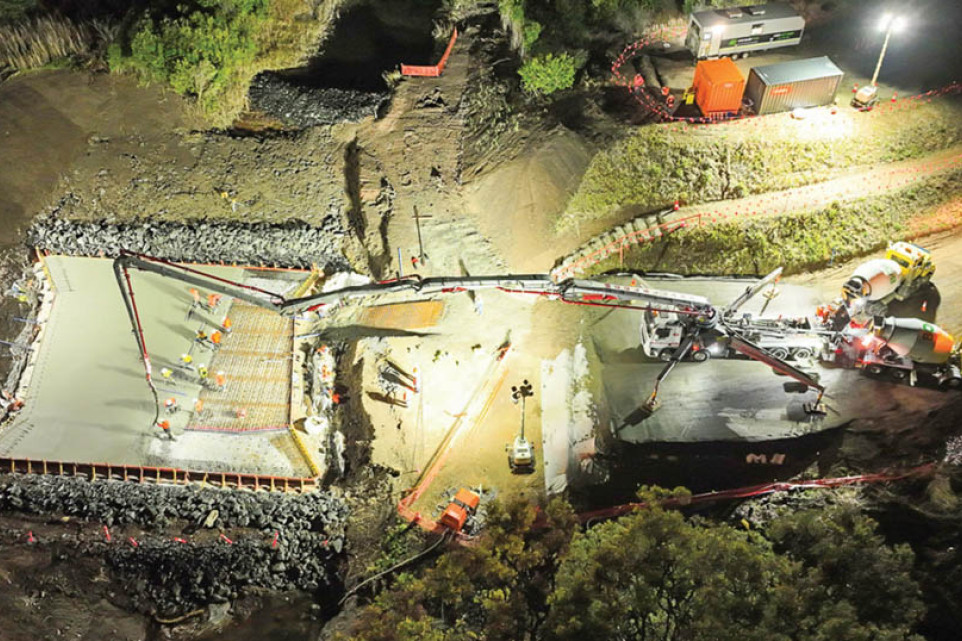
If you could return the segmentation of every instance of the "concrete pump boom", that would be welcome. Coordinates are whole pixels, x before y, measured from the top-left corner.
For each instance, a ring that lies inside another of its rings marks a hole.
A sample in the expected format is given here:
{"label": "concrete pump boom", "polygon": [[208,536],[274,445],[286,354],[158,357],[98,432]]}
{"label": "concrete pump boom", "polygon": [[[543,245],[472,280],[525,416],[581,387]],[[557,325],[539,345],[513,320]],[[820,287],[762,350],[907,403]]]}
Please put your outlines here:
{"label": "concrete pump boom", "polygon": [[566,280],[556,284],[547,274],[420,278],[415,276],[362,285],[351,286],[289,300],[279,294],[219,277],[163,259],[123,251],[114,262],[115,273],[125,299],[132,322],[136,323],[133,302],[127,298],[124,274],[130,267],[168,277],[292,317],[347,300],[408,292],[422,296],[488,289],[497,289],[505,292],[535,294],[557,298],[566,302],[647,308],[657,305],[654,309],[687,315],[714,317],[717,311],[707,298],[640,286],[627,286],[584,280]]}
{"label": "concrete pump boom", "polygon": [[806,374],[739,337],[737,327],[726,324],[725,319],[781,273],[777,270],[747,290],[726,309],[724,317],[706,297],[650,288],[645,285],[620,285],[571,278],[557,283],[546,274],[420,278],[416,276],[347,287],[292,299],[257,287],[236,282],[169,261],[122,250],[114,265],[115,273],[145,366],[147,381],[156,400],[157,394],[151,376],[150,361],[128,271],[133,268],[168,277],[292,317],[348,300],[403,293],[425,296],[489,289],[544,296],[569,303],[672,313],[686,319],[687,337],[658,377],[648,405],[654,409],[659,384],[691,349],[699,334],[717,325],[732,336],[734,348],[753,359],[760,361],[820,392],[825,389]]}

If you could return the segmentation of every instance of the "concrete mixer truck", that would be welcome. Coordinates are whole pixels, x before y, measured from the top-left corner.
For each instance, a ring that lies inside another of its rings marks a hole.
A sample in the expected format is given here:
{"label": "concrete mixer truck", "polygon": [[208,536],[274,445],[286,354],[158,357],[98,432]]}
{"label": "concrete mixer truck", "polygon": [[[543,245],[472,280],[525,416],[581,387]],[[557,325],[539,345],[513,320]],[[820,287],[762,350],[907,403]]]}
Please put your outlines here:
{"label": "concrete mixer truck", "polygon": [[877,376],[885,376],[914,385],[918,382],[920,376],[928,378],[941,389],[962,389],[962,374],[960,370],[960,353],[953,337],[937,326],[919,319],[889,317],[876,324],[874,331],[853,340],[851,344],[856,351],[856,362],[866,373]]}
{"label": "concrete mixer truck", "polygon": [[895,300],[904,300],[928,285],[935,270],[935,266],[929,251],[912,243],[900,241],[888,245],[885,258],[873,259],[861,264],[842,288],[842,295],[853,318],[867,318],[887,315],[888,304]]}

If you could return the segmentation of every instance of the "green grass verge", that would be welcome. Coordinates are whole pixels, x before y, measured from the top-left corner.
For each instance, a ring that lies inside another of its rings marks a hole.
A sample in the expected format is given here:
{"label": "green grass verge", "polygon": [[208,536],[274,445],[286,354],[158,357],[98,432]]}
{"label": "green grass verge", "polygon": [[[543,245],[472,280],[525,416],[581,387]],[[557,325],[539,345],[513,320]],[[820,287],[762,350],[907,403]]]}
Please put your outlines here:
{"label": "green grass verge", "polygon": [[660,125],[646,127],[595,156],[555,228],[561,233],[591,220],[618,218],[654,209],[679,199],[690,204],[735,198],[814,183],[835,177],[840,169],[875,162],[889,162],[917,158],[952,146],[962,141],[962,119],[955,101],[945,100],[938,104],[920,105],[909,111],[856,116],[849,131],[835,137],[809,141],[791,140],[792,124],[779,128],[780,121],[767,121],[756,130],[736,129],[726,132],[726,125],[691,127],[679,132]]}
{"label": "green grass verge", "polygon": [[962,197],[962,169],[956,169],[924,180],[912,186],[880,196],[833,204],[819,211],[715,224],[678,231],[659,241],[632,247],[625,252],[623,267],[618,256],[613,256],[592,267],[589,273],[596,274],[621,268],[637,271],[667,271],[684,274],[762,274],[782,265],[788,274],[826,265],[832,259],[843,260],[870,253],[903,236],[912,222],[931,214],[938,206]]}

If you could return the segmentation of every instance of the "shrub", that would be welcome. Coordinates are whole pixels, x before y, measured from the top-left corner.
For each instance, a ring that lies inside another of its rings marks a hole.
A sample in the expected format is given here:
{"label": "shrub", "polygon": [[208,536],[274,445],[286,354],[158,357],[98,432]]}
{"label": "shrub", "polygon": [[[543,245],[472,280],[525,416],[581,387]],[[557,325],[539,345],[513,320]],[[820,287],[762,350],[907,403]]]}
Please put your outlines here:
{"label": "shrub", "polygon": [[144,13],[125,46],[114,44],[108,50],[108,64],[112,70],[133,72],[145,83],[164,82],[183,95],[195,98],[201,113],[210,125],[228,125],[245,104],[247,88],[251,78],[264,69],[291,67],[301,63],[335,16],[342,0],[306,3],[312,13],[306,14],[304,0],[196,0],[188,5],[180,4],[167,15]]}
{"label": "shrub", "polygon": [[566,53],[556,55],[549,53],[540,56],[536,56],[525,62],[519,70],[524,90],[530,93],[541,95],[549,95],[558,91],[570,88],[574,83],[575,76],[577,69],[577,62],[575,58]]}
{"label": "shrub", "polygon": [[258,52],[256,37],[267,22],[268,0],[232,0],[216,3],[211,0],[201,0],[199,8],[191,10],[179,5],[176,15],[156,22],[147,17],[142,20],[130,42],[130,54],[123,57],[115,44],[108,59],[113,66],[134,71],[146,82],[166,82],[178,93],[195,97],[204,112],[211,113],[217,110],[229,89],[234,86],[241,72],[252,64]]}

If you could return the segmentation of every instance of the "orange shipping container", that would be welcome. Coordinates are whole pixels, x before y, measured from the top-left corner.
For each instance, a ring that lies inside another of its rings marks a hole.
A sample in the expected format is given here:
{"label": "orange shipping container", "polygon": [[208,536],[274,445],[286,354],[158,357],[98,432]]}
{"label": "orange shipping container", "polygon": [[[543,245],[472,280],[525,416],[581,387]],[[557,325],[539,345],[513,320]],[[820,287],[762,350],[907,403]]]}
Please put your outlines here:
{"label": "orange shipping container", "polygon": [[745,87],[745,79],[734,63],[730,58],[721,58],[713,60],[700,60],[696,67],[693,86],[695,93],[696,102],[705,116],[710,116],[739,111]]}

